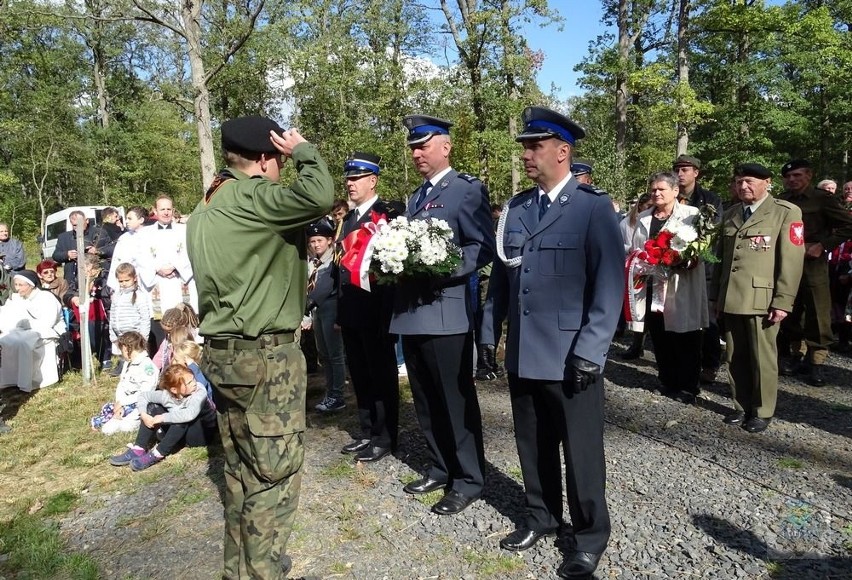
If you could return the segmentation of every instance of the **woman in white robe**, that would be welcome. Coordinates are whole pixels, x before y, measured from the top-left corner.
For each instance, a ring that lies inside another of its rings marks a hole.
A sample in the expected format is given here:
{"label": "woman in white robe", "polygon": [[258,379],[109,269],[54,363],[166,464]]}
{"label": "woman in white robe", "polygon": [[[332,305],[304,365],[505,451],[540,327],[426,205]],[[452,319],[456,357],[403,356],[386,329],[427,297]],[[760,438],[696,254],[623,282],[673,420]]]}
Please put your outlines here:
{"label": "woman in white robe", "polygon": [[15,386],[26,393],[59,382],[57,350],[59,336],[66,330],[61,314],[61,304],[52,293],[40,290],[38,278],[34,271],[25,270],[15,274],[13,280],[15,292],[0,310],[0,387]]}

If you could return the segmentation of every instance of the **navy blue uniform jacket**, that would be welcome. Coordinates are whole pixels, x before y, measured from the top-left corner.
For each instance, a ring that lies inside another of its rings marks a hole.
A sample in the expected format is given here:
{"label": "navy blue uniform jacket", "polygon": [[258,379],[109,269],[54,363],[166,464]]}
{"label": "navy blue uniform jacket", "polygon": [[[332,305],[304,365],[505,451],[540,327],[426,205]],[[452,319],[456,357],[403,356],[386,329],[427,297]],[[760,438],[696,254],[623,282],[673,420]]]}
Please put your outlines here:
{"label": "navy blue uniform jacket", "polygon": [[621,310],[624,286],[624,251],[616,215],[610,198],[588,186],[581,185],[572,177],[555,199],[542,219],[538,220],[537,187],[514,196],[507,205],[503,236],[504,254],[508,258],[523,256],[520,267],[508,268],[499,258],[495,260],[482,322],[483,342],[494,344],[495,333],[508,313],[508,330],[505,363],[508,371],[526,379],[561,381],[570,377],[570,357],[574,355],[603,367]]}

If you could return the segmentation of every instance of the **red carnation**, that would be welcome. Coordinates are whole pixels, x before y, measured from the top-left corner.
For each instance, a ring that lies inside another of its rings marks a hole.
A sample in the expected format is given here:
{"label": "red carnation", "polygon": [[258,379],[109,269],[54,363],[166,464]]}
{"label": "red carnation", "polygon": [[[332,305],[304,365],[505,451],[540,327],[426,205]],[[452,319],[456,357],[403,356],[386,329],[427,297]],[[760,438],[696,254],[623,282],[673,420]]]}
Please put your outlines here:
{"label": "red carnation", "polygon": [[657,241],[658,245],[665,248],[669,248],[671,239],[674,237],[674,233],[666,230],[662,230],[657,237]]}
{"label": "red carnation", "polygon": [[660,248],[659,247],[655,239],[650,239],[652,240],[647,240],[644,245],[644,249],[649,252],[656,248]]}
{"label": "red carnation", "polygon": [[667,266],[671,266],[675,264],[679,257],[679,253],[674,250],[669,249],[663,252],[661,259],[662,263]]}

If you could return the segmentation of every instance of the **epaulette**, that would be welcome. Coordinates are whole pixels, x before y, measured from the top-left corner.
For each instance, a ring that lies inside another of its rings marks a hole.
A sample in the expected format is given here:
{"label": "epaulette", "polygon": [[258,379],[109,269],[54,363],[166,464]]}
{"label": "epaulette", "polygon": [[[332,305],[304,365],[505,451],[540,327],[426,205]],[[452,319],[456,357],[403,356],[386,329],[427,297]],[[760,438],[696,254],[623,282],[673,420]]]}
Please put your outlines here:
{"label": "epaulette", "polygon": [[469,174],[462,173],[458,173],[458,177],[470,183],[472,183],[479,180],[478,178]]}
{"label": "epaulette", "polygon": [[607,195],[609,193],[592,185],[582,183],[577,185],[577,189],[599,196]]}
{"label": "epaulette", "polygon": [[509,201],[510,207],[514,207],[521,203],[523,203],[528,195],[533,194],[537,192],[537,185],[527,189],[519,192],[513,195],[513,196]]}
{"label": "epaulette", "polygon": [[788,209],[798,208],[798,206],[788,201],[772,197],[773,201],[778,205]]}

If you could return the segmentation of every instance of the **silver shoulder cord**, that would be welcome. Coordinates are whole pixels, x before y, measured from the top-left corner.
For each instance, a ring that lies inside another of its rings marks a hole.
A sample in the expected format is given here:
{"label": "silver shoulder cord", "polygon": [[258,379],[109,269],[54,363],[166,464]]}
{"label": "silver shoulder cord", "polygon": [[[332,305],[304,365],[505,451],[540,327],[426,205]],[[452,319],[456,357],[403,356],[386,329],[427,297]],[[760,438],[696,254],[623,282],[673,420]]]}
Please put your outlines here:
{"label": "silver shoulder cord", "polygon": [[510,198],[503,206],[498,222],[496,234],[496,242],[497,254],[500,260],[504,263],[507,268],[516,268],[520,266],[523,256],[519,256],[511,258],[506,258],[504,250],[503,242],[505,223],[509,209],[509,204]]}

